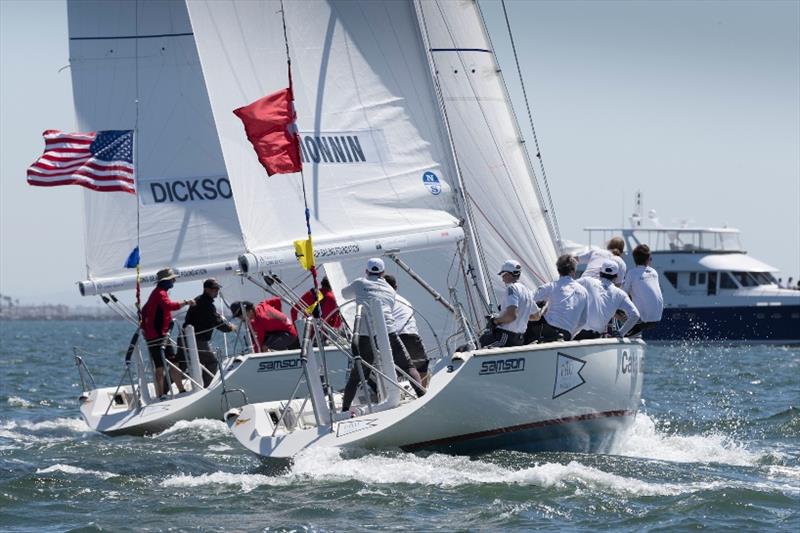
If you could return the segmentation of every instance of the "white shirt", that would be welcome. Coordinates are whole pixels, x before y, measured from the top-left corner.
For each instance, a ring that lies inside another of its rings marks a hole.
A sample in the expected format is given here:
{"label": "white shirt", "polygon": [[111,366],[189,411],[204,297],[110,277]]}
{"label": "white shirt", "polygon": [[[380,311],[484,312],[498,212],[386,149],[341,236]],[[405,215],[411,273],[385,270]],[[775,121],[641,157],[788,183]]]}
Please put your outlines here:
{"label": "white shirt", "polygon": [[606,260],[612,260],[616,262],[619,268],[618,273],[613,282],[620,286],[625,278],[627,268],[623,259],[615,255],[610,250],[592,250],[576,256],[578,260],[579,264],[588,264],[582,276],[598,278],[603,264]]}
{"label": "white shirt", "polygon": [[582,329],[601,333],[605,333],[609,322],[618,309],[624,311],[627,317],[626,322],[619,331],[619,335],[625,335],[639,320],[639,312],[626,293],[614,285],[610,280],[603,278],[599,279],[583,277],[576,281],[586,289],[589,297],[587,305],[587,311],[586,322]]}
{"label": "white shirt", "polygon": [[407,299],[397,293],[395,300],[395,303],[393,307],[393,315],[398,334],[413,334],[418,335],[418,331],[414,315],[414,311]]}
{"label": "white shirt", "polygon": [[381,277],[369,274],[366,278],[358,278],[348,285],[342,288],[341,292],[343,297],[348,299],[355,298],[357,303],[371,305],[377,303],[381,306],[388,333],[396,333],[396,326],[393,313],[393,308],[395,303],[396,293],[388,283]]}
{"label": "white shirt", "polygon": [[563,276],[556,281],[548,283],[539,287],[534,296],[534,301],[546,300],[549,304],[545,315],[545,320],[549,325],[566,330],[573,336],[579,331],[586,320],[586,312],[588,296],[586,289],[569,276]]}
{"label": "white shirt", "polygon": [[657,271],[649,266],[636,266],[627,273],[622,289],[629,294],[640,315],[641,322],[657,322],[661,320],[663,309],[663,298],[660,287]]}
{"label": "white shirt", "polygon": [[511,332],[520,334],[524,333],[527,329],[530,314],[538,313],[539,309],[534,300],[532,291],[520,282],[517,281],[506,285],[505,294],[500,306],[500,313],[503,314],[507,308],[512,306],[516,307],[516,319],[508,323],[499,324],[498,327]]}

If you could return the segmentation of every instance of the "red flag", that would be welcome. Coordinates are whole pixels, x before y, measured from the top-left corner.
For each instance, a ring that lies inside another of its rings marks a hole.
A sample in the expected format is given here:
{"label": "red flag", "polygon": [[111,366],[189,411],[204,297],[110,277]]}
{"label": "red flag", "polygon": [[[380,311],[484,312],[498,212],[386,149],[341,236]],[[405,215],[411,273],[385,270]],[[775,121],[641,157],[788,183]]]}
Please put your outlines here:
{"label": "red flag", "polygon": [[252,143],[260,162],[270,176],[277,173],[290,173],[299,172],[302,167],[300,156],[299,142],[294,123],[296,117],[293,105],[293,96],[291,88],[286,88],[261,98],[246,106],[237,109],[232,112],[241,119],[244,125],[248,140]]}

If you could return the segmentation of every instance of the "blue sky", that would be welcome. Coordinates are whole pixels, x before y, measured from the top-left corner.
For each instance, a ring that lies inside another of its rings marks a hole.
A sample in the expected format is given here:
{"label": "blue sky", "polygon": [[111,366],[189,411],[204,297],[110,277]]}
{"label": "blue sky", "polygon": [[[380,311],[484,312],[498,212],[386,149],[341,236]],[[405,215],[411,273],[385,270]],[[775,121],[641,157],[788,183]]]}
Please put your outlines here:
{"label": "blue sky", "polygon": [[[696,225],[740,227],[744,245],[750,253],[780,269],[783,277],[800,277],[800,1],[661,2],[509,1],[507,5],[563,236],[585,241],[584,226],[618,225],[631,209],[635,189],[643,190],[647,208],[655,208],[664,224],[690,220]],[[66,6],[61,0],[29,2],[2,0],[0,8],[0,292],[27,302],[94,303],[79,297],[74,282],[84,277],[80,187],[34,188],[25,184],[25,169],[41,153],[43,129],[74,129],[71,93],[68,65]],[[524,129],[527,123],[499,2],[480,3]]]}

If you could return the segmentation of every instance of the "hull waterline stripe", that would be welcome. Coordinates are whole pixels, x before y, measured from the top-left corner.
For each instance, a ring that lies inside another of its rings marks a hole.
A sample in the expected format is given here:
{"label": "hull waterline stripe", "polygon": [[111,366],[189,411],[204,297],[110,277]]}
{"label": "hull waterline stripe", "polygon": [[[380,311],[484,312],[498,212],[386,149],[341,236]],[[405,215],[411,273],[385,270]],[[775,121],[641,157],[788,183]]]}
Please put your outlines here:
{"label": "hull waterline stripe", "polygon": [[590,420],[613,417],[630,416],[635,415],[635,411],[625,410],[617,410],[613,411],[600,412],[524,424],[467,434],[400,446],[402,450],[411,451],[433,446],[438,446],[503,434],[550,426],[562,425],[576,422]]}
{"label": "hull waterline stripe", "polygon": [[114,40],[137,39],[144,39],[157,38],[172,37],[193,36],[193,32],[186,32],[184,33],[175,33],[159,34],[145,35],[113,36],[80,37],[70,37],[69,40],[72,41],[95,40]]}

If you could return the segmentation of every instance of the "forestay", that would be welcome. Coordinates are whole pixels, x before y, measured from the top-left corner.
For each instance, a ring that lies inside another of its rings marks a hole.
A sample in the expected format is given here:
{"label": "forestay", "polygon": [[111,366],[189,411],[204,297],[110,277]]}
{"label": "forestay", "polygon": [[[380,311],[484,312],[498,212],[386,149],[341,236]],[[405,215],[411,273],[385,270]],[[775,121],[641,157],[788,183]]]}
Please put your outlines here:
{"label": "forestay", "polygon": [[497,63],[476,2],[472,0],[434,1],[416,2],[420,25],[430,52],[464,186],[467,204],[491,280],[496,268],[508,257],[516,258],[523,266],[523,271],[528,282],[539,285],[556,277],[555,264],[557,249],[542,200]]}
{"label": "forestay", "polygon": [[[381,253],[389,249],[408,250],[440,245],[462,237],[452,189],[455,172],[413,6],[410,2],[378,1],[326,2],[308,1],[284,3],[300,136],[317,254],[322,262]],[[301,185],[298,175],[276,175],[268,179],[232,110],[288,85],[280,1],[241,2],[213,0],[187,3],[245,242],[256,269],[267,270],[295,263],[291,241],[306,236]]]}
{"label": "forestay", "polygon": [[[144,282],[153,279],[155,271],[168,265],[179,270],[180,281],[235,271],[238,254],[244,249],[230,186],[201,71],[186,7],[182,2],[166,1],[131,2],[70,1],[68,5],[70,58],[78,131],[137,129],[137,183],[141,220],[141,255]],[[136,200],[131,194],[85,192],[85,228],[87,279],[80,286],[86,295],[131,288],[135,280],[132,270],[122,268],[126,258],[136,244],[137,220]]]}

